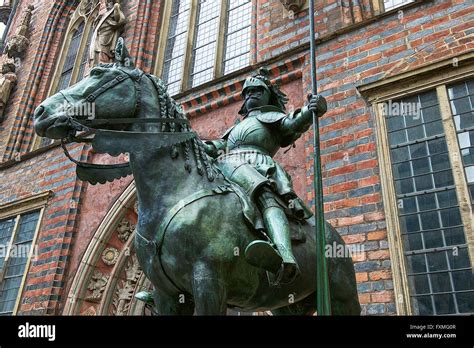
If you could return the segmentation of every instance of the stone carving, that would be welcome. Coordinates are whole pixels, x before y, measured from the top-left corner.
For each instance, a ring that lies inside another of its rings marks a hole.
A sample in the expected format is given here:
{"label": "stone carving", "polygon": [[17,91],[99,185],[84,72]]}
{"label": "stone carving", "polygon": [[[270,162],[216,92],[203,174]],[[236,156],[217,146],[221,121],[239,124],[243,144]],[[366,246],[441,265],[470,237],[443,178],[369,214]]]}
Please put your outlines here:
{"label": "stone carving", "polygon": [[3,5],[0,6],[0,22],[6,24],[7,24],[12,8],[11,3],[10,1],[5,1],[4,0]]}
{"label": "stone carving", "polygon": [[93,45],[91,45],[90,58],[94,62],[94,66],[100,63],[110,63],[113,59],[115,46],[123,28],[127,21],[120,4],[118,0],[107,0],[107,9],[108,11],[99,22],[92,38]]}
{"label": "stone carving", "polygon": [[302,9],[306,2],[306,0],[281,0],[281,1],[286,9],[295,13],[300,11]]}
{"label": "stone carving", "polygon": [[28,36],[32,13],[34,6],[28,6],[21,23],[17,29],[15,34],[8,39],[5,46],[5,53],[7,54],[1,57],[2,62],[0,66],[0,122],[2,122],[4,118],[4,114],[11,92],[17,81],[16,68],[21,58],[23,58],[30,42]]}
{"label": "stone carving", "polygon": [[82,0],[80,4],[79,5],[79,12],[81,15],[88,16],[97,5],[99,0]]}
{"label": "stone carving", "polygon": [[23,58],[26,51],[30,43],[28,36],[29,36],[29,30],[32,14],[34,7],[30,4],[25,12],[23,19],[20,25],[17,29],[15,35],[11,36],[6,42],[5,51],[10,58]]}
{"label": "stone carving", "polygon": [[124,243],[129,239],[130,235],[134,232],[135,228],[135,225],[134,225],[129,221],[125,218],[123,218],[119,225],[118,224],[117,231],[118,239]]}
{"label": "stone carving", "polygon": [[105,275],[101,272],[97,270],[96,270],[92,276],[88,286],[88,290],[92,291],[92,294],[88,296],[84,299],[88,300],[86,301],[99,302],[106,287],[107,283],[109,279],[109,276]]}
{"label": "stone carving", "polygon": [[119,286],[118,286],[112,302],[113,306],[113,314],[119,316],[126,315],[130,307],[131,301],[138,281],[142,273],[141,269],[138,262],[137,256],[134,253],[129,259],[125,270],[126,280],[121,280]]}
{"label": "stone carving", "polygon": [[4,56],[5,60],[0,66],[0,123],[4,118],[4,112],[6,108],[10,95],[11,91],[15,85],[17,81],[17,76],[15,73],[15,67],[14,60],[8,58]]}
{"label": "stone carving", "polygon": [[109,247],[105,249],[102,254],[102,261],[106,264],[110,266],[114,265],[117,261],[120,253],[119,252],[116,248],[110,247]]}

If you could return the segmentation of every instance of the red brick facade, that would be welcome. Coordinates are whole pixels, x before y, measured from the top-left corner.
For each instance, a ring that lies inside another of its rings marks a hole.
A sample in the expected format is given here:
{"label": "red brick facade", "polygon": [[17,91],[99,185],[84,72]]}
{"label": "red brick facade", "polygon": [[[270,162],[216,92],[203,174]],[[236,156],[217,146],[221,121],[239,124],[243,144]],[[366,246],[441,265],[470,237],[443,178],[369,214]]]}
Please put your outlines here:
{"label": "red brick facade", "polygon": [[[378,13],[371,0],[316,1],[317,55],[319,92],[327,98],[329,110],[321,121],[321,140],[326,217],[340,233],[348,244],[364,244],[365,252],[354,258],[360,300],[364,314],[396,314],[396,307],[384,209],[380,185],[380,176],[374,127],[374,114],[355,87],[396,75],[449,56],[456,56],[473,50],[474,6],[465,0],[434,0],[411,3],[393,11]],[[33,135],[32,114],[36,106],[46,98],[70,13],[74,8],[74,1],[60,0],[21,0],[12,24],[14,29],[21,18],[23,8],[31,4],[35,6],[31,27],[31,44],[18,71],[18,83],[11,95],[5,118],[0,128],[0,206],[49,189],[53,194],[47,205],[37,240],[39,258],[31,262],[17,314],[62,314],[75,274],[97,229],[111,207],[130,182],[128,178],[104,185],[92,186],[77,179],[74,166],[63,154],[60,147],[53,145],[31,152]],[[216,138],[235,121],[241,101],[240,92],[244,78],[261,66],[269,66],[274,78],[289,95],[289,110],[301,107],[310,88],[308,9],[292,15],[286,11],[279,0],[253,0],[254,12],[251,66],[182,93],[177,97],[188,112],[194,128],[202,138]],[[124,36],[138,67],[151,73],[157,64],[160,26],[162,20],[161,1],[133,0],[122,2],[128,20]],[[296,148],[278,156],[293,177],[298,194],[312,204],[312,135],[308,132],[296,144]],[[107,161],[77,144],[71,152],[76,158]]]}

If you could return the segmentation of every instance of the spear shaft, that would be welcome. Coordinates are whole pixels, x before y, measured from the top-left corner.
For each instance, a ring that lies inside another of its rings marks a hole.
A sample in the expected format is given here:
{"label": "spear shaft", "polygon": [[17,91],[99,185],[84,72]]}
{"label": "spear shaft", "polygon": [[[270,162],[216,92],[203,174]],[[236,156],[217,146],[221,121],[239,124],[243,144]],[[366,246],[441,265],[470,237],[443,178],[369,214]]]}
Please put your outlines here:
{"label": "spear shaft", "polygon": [[[314,150],[313,163],[313,182],[315,209],[315,217],[316,249],[317,275],[316,279],[317,299],[317,315],[331,315],[331,307],[327,261],[325,255],[326,240],[325,233],[324,207],[323,200],[323,192],[321,162],[320,145],[319,120],[315,112],[313,112],[313,146]],[[315,23],[314,19],[315,11],[314,0],[309,0],[309,6],[310,28],[310,49],[311,75],[312,91],[313,95],[317,95],[316,60]]]}

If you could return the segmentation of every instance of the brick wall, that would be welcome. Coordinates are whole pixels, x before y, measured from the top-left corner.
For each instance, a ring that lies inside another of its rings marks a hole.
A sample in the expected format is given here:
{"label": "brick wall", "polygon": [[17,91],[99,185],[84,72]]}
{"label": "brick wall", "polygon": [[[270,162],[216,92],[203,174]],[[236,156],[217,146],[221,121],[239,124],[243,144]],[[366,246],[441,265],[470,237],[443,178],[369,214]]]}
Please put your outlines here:
{"label": "brick wall", "polygon": [[[358,85],[382,79],[449,55],[455,55],[473,48],[473,4],[459,0],[439,0],[410,5],[402,11],[376,17],[369,1],[316,1],[318,8],[317,20],[318,42],[317,56],[319,90],[328,99],[329,111],[321,120],[321,138],[326,217],[338,230],[348,244],[363,245],[366,251],[354,258],[360,300],[365,314],[395,314],[395,307],[391,269],[376,150],[373,115],[355,89]],[[12,94],[6,113],[6,119],[0,126],[0,157],[4,161],[0,166],[0,204],[17,200],[34,192],[52,190],[54,194],[48,205],[39,235],[40,258],[32,264],[22,299],[20,314],[60,313],[75,269],[104,215],[129,182],[129,178],[105,185],[91,186],[76,180],[73,166],[56,146],[17,163],[12,160],[13,154],[26,152],[32,140],[31,113],[46,96],[71,7],[68,1],[39,0],[31,1],[23,0],[14,22],[18,23],[23,8],[32,2],[35,6],[32,22],[31,45],[18,73],[19,82]],[[241,102],[239,94],[244,78],[262,64],[268,65],[290,99],[290,107],[296,108],[304,103],[304,97],[310,90],[310,70],[308,56],[308,10],[303,11],[291,18],[278,0],[255,0],[255,45],[252,49],[256,64],[227,77],[184,93],[178,98],[188,112],[194,127],[202,137],[216,138],[235,121]],[[129,20],[124,35],[139,67],[151,72],[156,62],[158,38],[161,17],[160,2],[148,0],[123,2]],[[308,132],[297,144],[297,148],[277,156],[293,176],[297,192],[312,204],[312,135]],[[108,160],[92,154],[78,145],[72,152],[78,158]]]}

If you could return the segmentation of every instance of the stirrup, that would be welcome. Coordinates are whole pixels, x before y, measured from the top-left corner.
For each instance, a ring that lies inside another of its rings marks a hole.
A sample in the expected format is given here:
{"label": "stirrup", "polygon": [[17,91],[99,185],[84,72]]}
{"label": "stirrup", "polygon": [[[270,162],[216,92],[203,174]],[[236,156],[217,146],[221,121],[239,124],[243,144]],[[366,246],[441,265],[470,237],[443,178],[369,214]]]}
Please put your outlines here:
{"label": "stirrup", "polygon": [[279,253],[269,242],[261,240],[257,240],[252,242],[246,247],[245,252],[245,257],[247,262],[252,265],[256,267],[264,269],[273,273],[277,273],[281,266],[283,261]]}
{"label": "stirrup", "polygon": [[300,274],[299,268],[297,264],[295,264],[296,270],[291,279],[284,281],[283,282],[283,278],[285,273],[285,265],[286,264],[282,263],[277,273],[271,273],[267,271],[267,278],[271,287],[281,287],[281,285],[285,285],[290,284],[297,279]]}

